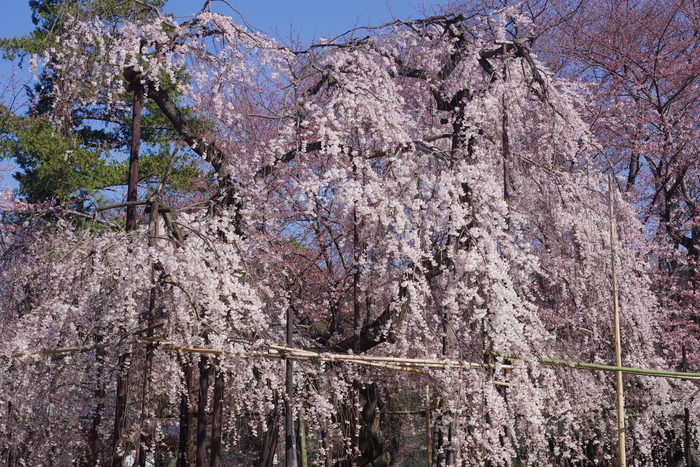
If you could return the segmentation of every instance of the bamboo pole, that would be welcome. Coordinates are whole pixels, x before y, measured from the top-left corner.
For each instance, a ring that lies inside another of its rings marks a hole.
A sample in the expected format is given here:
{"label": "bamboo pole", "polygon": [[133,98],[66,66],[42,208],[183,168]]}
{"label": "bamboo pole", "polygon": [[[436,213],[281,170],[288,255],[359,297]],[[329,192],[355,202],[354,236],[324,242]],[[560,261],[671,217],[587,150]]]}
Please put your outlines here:
{"label": "bamboo pole", "polygon": [[[690,415],[688,407],[684,407],[684,454],[686,467],[692,467],[691,443],[690,420]],[[687,372],[687,360],[686,347],[682,345],[682,371]]]}
{"label": "bamboo pole", "polygon": [[491,364],[473,363],[456,360],[447,360],[415,359],[396,357],[387,357],[360,355],[354,355],[323,353],[316,352],[277,345],[269,345],[270,355],[275,353],[271,351],[278,351],[285,355],[300,359],[318,359],[323,361],[368,362],[374,362],[393,363],[399,365],[408,365],[426,367],[446,367],[463,368],[465,367],[473,369],[484,368],[495,369],[499,368],[504,369],[513,369],[512,365],[505,364],[503,365]]}
{"label": "bamboo pole", "polygon": [[[616,263],[615,221],[614,202],[614,196],[612,186],[612,175],[609,175],[609,185],[610,236],[613,300],[614,326],[615,340],[615,360],[617,368],[622,366],[621,347],[620,322],[618,296],[619,294],[618,289]],[[616,371],[618,429],[619,443],[619,457],[620,467],[626,467],[626,447],[625,426],[624,403],[624,390],[622,374],[620,370]]]}
{"label": "bamboo pole", "polygon": [[[347,362],[389,369],[427,374],[426,368],[445,369],[443,368],[492,369],[516,370],[515,366],[507,364],[499,365],[447,360],[413,359],[405,358],[319,353],[282,346],[272,345],[269,352],[255,352],[231,353],[218,349],[178,346],[158,339],[166,336],[154,336],[153,338],[105,343],[91,346],[41,350],[32,352],[21,352],[6,356],[0,356],[0,360],[16,360],[36,355],[57,355],[67,353],[78,353],[120,345],[159,345],[161,350],[198,354],[225,355],[236,358],[267,358],[278,359],[289,358],[299,361]],[[681,379],[691,381],[700,381],[700,373],[696,373],[647,369],[632,367],[598,364],[543,357],[533,358],[540,363],[574,369],[611,372],[619,372],[632,375]],[[489,351],[488,353],[510,359],[522,359],[519,355]],[[281,353],[274,349],[283,349]]]}
{"label": "bamboo pole", "polygon": [[299,449],[300,459],[300,467],[308,467],[308,456],[306,438],[306,429],[305,422],[303,414],[299,414],[299,441],[300,445]]}
{"label": "bamboo pole", "polygon": [[[1,360],[16,360],[35,355],[57,355],[67,353],[78,353],[120,345],[159,345],[161,350],[189,353],[219,355],[242,358],[267,358],[278,359],[289,358],[299,361],[347,362],[396,370],[430,374],[425,369],[433,368],[438,369],[444,368],[491,369],[516,370],[515,366],[507,364],[499,365],[447,360],[413,359],[405,358],[319,353],[282,346],[273,345],[270,352],[255,352],[231,353],[217,349],[179,346],[160,340],[166,336],[154,336],[153,338],[114,342],[82,347],[74,347],[15,353],[9,356],[0,356]],[[647,369],[632,367],[598,364],[543,357],[534,357],[538,363],[575,369],[612,372],[642,376],[660,377],[696,381],[700,381],[700,373],[696,373]],[[520,355],[488,351],[494,355],[512,359],[522,359]],[[276,348],[283,349],[283,352],[275,351]]]}
{"label": "bamboo pole", "polygon": [[660,370],[643,369],[631,367],[595,364],[572,361],[562,360],[547,358],[538,358],[537,360],[543,363],[556,366],[570,367],[576,369],[583,369],[604,371],[611,372],[617,372],[625,374],[630,374],[642,376],[650,376],[672,378],[700,381],[700,373],[689,373]]}

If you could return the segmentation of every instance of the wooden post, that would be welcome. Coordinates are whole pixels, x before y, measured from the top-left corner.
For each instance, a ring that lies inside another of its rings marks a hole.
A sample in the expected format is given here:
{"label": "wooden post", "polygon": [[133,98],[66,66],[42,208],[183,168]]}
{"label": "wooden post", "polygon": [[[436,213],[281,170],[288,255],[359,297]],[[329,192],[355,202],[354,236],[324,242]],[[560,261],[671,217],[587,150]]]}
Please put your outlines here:
{"label": "wooden post", "polygon": [[[143,85],[140,80],[139,73],[135,73],[132,67],[124,71],[124,75],[133,87],[132,128],[129,173],[127,192],[127,202],[136,201],[138,196],[137,186],[138,176],[138,161],[140,146],[141,113],[143,101]],[[113,436],[113,442],[112,467],[122,467],[124,461],[122,441],[125,432],[127,399],[128,395],[128,370],[123,369],[123,365],[128,359],[128,355],[124,354],[119,357],[119,366],[120,370],[117,374],[117,398],[115,410],[115,420]],[[127,212],[126,228],[127,232],[135,230],[136,226],[136,205],[128,205]]]}
{"label": "wooden post", "polygon": [[7,438],[8,442],[7,459],[7,466],[10,467],[14,465],[14,449],[12,437],[12,423],[14,415],[12,408],[12,402],[8,400],[7,405],[7,420],[8,418],[7,427]]}
{"label": "wooden post", "polygon": [[430,386],[426,384],[425,393],[426,398],[425,401],[425,419],[426,433],[427,455],[427,467],[433,467],[432,456],[432,443],[431,420],[431,407]]}
{"label": "wooden post", "polygon": [[[613,296],[614,328],[615,338],[615,359],[617,367],[622,367],[620,326],[618,296],[618,290],[616,264],[615,222],[614,203],[612,184],[612,174],[609,177],[609,187],[610,229],[611,257]],[[622,371],[616,371],[617,391],[617,405],[619,448],[620,467],[626,467],[626,448],[625,425],[624,402],[624,392],[622,375]]]}
{"label": "wooden post", "polygon": [[[686,467],[692,467],[691,439],[690,428],[690,422],[689,409],[686,407],[684,410],[684,451],[685,463]],[[686,350],[685,346],[682,346],[682,372],[687,373],[687,357]]]}
{"label": "wooden post", "polygon": [[[131,84],[133,88],[132,136],[130,152],[129,171],[127,193],[127,202],[136,201],[138,197],[138,166],[140,146],[141,117],[143,102],[143,85],[140,79],[140,74],[136,74]],[[131,231],[135,230],[136,224],[136,205],[127,207],[126,231]]]}
{"label": "wooden post", "polygon": [[[150,418],[148,412],[148,405],[150,389],[150,376],[152,365],[154,346],[148,344],[146,351],[142,389],[141,424],[141,432],[139,442],[139,450],[138,461],[139,467],[146,467],[147,455],[147,448],[152,439],[150,423]],[[153,265],[151,268],[151,288],[150,292],[148,313],[146,317],[147,321],[147,337],[153,337],[154,333],[157,292],[156,284],[157,276],[156,270]],[[150,208],[149,229],[149,237],[148,242],[150,247],[155,246],[159,235],[159,201],[156,199],[151,202]]]}
{"label": "wooden post", "polygon": [[[294,431],[293,406],[293,360],[290,358],[286,358],[286,386],[287,398],[285,406],[286,410],[285,425],[285,433],[286,467],[296,467],[296,451]],[[288,346],[292,347],[293,321],[293,311],[291,307],[288,307],[287,314],[286,337],[286,342]]]}

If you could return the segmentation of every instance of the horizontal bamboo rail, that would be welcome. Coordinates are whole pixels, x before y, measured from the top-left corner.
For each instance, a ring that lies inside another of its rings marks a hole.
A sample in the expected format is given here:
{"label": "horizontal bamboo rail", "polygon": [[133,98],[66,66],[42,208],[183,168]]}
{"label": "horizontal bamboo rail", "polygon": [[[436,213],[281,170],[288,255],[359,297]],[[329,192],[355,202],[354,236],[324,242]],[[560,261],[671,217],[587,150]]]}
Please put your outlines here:
{"label": "horizontal bamboo rail", "polygon": [[[537,361],[548,365],[573,368],[576,369],[583,369],[613,372],[619,371],[623,373],[637,375],[672,378],[695,381],[700,381],[700,373],[681,372],[664,370],[658,370],[629,367],[598,364],[589,363],[543,357],[536,357]],[[483,353],[488,355],[499,356],[509,359],[522,359],[520,355],[507,354],[503,354],[496,352],[487,351]]]}
{"label": "horizontal bamboo rail", "polygon": [[412,359],[409,358],[338,354],[316,352],[277,345],[270,345],[271,353],[277,352],[285,358],[291,358],[307,360],[335,361],[352,362],[356,363],[365,362],[377,362],[394,364],[398,366],[428,368],[453,368],[457,369],[461,368],[476,369],[480,368],[499,369],[513,369],[512,365],[487,364],[466,362],[454,360]]}
{"label": "horizontal bamboo rail", "polygon": [[[510,364],[478,363],[456,360],[414,359],[409,358],[360,355],[353,355],[318,352],[278,345],[270,345],[268,352],[252,352],[231,354],[232,357],[285,359],[289,358],[301,361],[345,362],[394,370],[428,374],[430,369],[472,369],[513,370],[517,368]],[[221,355],[228,353],[222,350],[174,345],[163,340],[168,336],[161,335],[152,337],[103,343],[87,346],[79,346],[14,353],[8,356],[0,355],[0,360],[16,360],[33,355],[42,355],[53,356],[72,353],[82,353],[119,345],[140,345],[149,346],[158,345],[162,350],[204,354]],[[644,376],[661,377],[695,381],[700,381],[700,373],[680,372],[598,364],[542,357],[534,357],[538,362],[548,365],[576,369],[611,372],[619,371],[623,373]],[[487,351],[485,354],[510,359],[524,359],[520,356]],[[494,381],[497,385],[512,386],[510,382]],[[138,330],[125,335],[133,335],[141,333],[146,330]]]}

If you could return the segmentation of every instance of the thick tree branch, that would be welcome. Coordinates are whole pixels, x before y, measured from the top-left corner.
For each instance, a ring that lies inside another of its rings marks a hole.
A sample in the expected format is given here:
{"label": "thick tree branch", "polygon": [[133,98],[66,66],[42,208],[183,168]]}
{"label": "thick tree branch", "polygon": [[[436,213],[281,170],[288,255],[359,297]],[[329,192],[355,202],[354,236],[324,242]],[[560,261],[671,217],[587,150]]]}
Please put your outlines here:
{"label": "thick tree branch", "polygon": [[223,151],[213,142],[209,142],[198,134],[194,127],[189,123],[165,90],[149,81],[146,85],[149,97],[156,103],[161,111],[192,150],[212,165],[218,177],[218,191],[212,199],[212,205],[215,210],[232,206],[236,206],[236,232],[241,235],[241,221],[240,212],[242,207],[239,192],[239,185],[229,172],[227,158]]}

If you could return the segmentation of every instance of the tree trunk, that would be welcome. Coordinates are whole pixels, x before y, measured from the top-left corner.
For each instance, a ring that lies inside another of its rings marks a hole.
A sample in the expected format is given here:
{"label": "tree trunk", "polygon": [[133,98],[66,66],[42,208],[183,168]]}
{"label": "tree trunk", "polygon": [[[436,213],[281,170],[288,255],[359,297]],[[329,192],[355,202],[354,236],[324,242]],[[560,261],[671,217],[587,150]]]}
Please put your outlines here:
{"label": "tree trunk", "polygon": [[[104,357],[106,352],[104,348],[98,348],[96,351],[96,362],[98,366],[96,382],[98,387],[95,391],[95,397],[97,404],[93,417],[88,439],[89,439],[89,454],[88,465],[93,466],[98,465],[102,448],[102,441],[99,434],[99,427],[102,421],[102,412],[104,408],[104,404],[105,392],[102,371],[102,366],[104,362]],[[96,336],[96,343],[102,342],[102,336]]]}
{"label": "tree trunk", "polygon": [[183,363],[182,364],[185,387],[185,392],[181,394],[180,405],[180,425],[177,467],[189,467],[191,464],[191,442],[193,435],[193,421],[192,412],[190,406],[190,395],[192,391],[192,366],[189,362]]}
{"label": "tree trunk", "polygon": [[112,461],[112,467],[122,467],[124,459],[124,451],[125,447],[123,441],[125,429],[126,415],[128,392],[128,369],[125,368],[129,355],[123,354],[119,357],[118,366],[120,371],[117,377],[117,389],[113,438]]}
{"label": "tree trunk", "polygon": [[200,356],[199,371],[200,375],[199,382],[198,412],[197,429],[197,434],[196,467],[205,467],[206,461],[207,448],[206,444],[207,426],[206,411],[208,400],[209,376],[208,358],[205,356]]}
{"label": "tree trunk", "polygon": [[220,467],[221,463],[221,441],[223,414],[224,380],[223,373],[220,367],[217,366],[215,373],[215,378],[213,398],[212,432],[211,443],[211,448],[210,467]]}
{"label": "tree trunk", "polygon": [[426,385],[425,413],[426,442],[427,454],[427,467],[433,467],[433,455],[432,434],[431,413],[432,409],[431,404],[430,385]]}
{"label": "tree trunk", "polygon": [[375,383],[370,383],[359,389],[359,395],[365,400],[360,413],[361,417],[360,419],[361,427],[359,437],[359,444],[361,451],[361,455],[356,464],[361,467],[369,466],[376,467],[385,467],[391,464],[392,455],[386,448],[385,444],[382,440],[380,431],[381,413],[383,403],[379,396],[379,389]]}
{"label": "tree trunk", "polygon": [[[139,439],[139,467],[146,467],[146,461],[148,446],[151,441],[150,428],[150,417],[148,413],[148,395],[150,391],[149,379],[152,364],[153,350],[152,346],[148,345],[146,352],[146,360],[144,368],[144,379],[142,387],[141,429],[141,433]],[[153,333],[152,328],[148,332],[148,337],[152,337]]]}
{"label": "tree trunk", "polygon": [[267,428],[264,435],[263,440],[258,467],[272,467],[275,453],[277,447],[279,432],[279,425],[277,419],[277,410],[273,409],[268,415],[266,420]]}
{"label": "tree trunk", "polygon": [[[148,414],[148,395],[150,391],[149,379],[152,367],[153,353],[153,345],[148,345],[146,351],[144,370],[144,376],[142,388],[141,431],[139,442],[139,467],[146,467],[147,448],[152,438],[150,424],[150,418]],[[156,304],[157,296],[156,280],[157,274],[155,264],[151,268],[151,288],[150,292],[148,313],[146,317],[147,321],[147,337],[151,338],[154,334]],[[149,231],[148,229],[149,239],[148,243],[150,247],[155,246],[158,237],[160,233],[159,224],[159,204],[157,200],[151,204],[150,208]]]}

